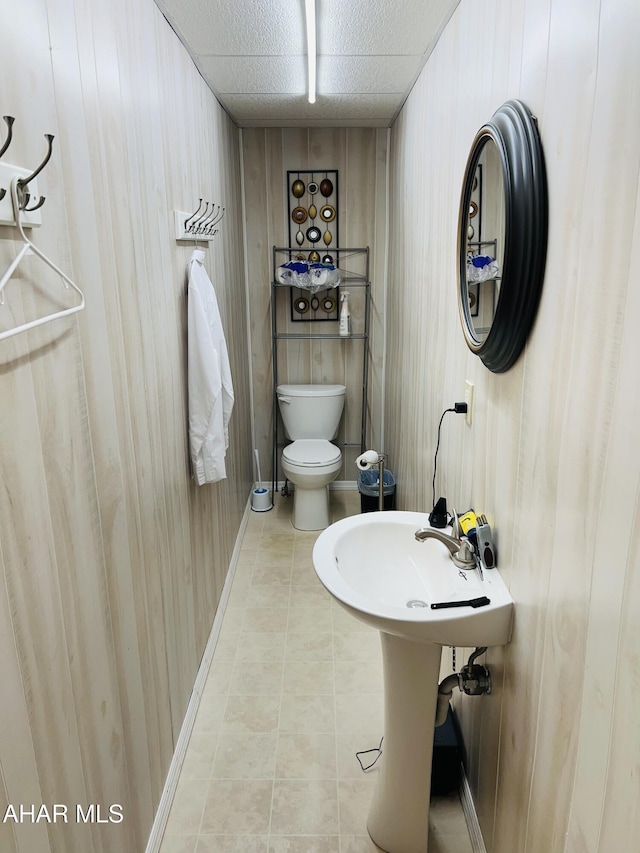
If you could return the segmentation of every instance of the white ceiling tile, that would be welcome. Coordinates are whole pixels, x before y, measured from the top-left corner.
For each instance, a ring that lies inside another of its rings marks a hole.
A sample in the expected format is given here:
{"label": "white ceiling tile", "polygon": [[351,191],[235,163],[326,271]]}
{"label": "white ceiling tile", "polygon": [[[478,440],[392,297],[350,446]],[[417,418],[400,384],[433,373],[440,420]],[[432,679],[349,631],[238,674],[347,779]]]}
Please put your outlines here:
{"label": "white ceiling tile", "polygon": [[449,18],[453,9],[458,5],[458,0],[402,0],[392,3],[387,0],[322,0],[318,17],[318,44],[320,53],[342,55],[407,55],[424,54],[429,48],[432,40]]}
{"label": "white ceiling tile", "polygon": [[404,94],[417,75],[422,62],[422,56],[321,56],[318,60],[318,90],[325,95],[343,93],[393,93]]}
{"label": "white ceiling tile", "polygon": [[200,70],[217,93],[243,93],[252,94],[279,93],[304,95],[307,79],[306,61],[304,56],[275,57],[271,56],[218,57],[210,56],[202,56],[197,58]]}
{"label": "white ceiling tile", "polygon": [[200,0],[156,0],[162,11],[181,34],[193,55],[287,55],[291,53],[306,53],[306,38],[304,24],[304,7],[300,0]]}
{"label": "white ceiling tile", "polygon": [[398,105],[397,95],[338,95],[329,99],[324,99],[320,96],[315,104],[309,104],[304,96],[270,95],[245,95],[233,94],[220,97],[222,102],[236,118],[238,122],[260,116],[270,119],[308,119],[321,120],[328,124],[333,119],[361,119],[372,117],[389,119],[394,115]]}

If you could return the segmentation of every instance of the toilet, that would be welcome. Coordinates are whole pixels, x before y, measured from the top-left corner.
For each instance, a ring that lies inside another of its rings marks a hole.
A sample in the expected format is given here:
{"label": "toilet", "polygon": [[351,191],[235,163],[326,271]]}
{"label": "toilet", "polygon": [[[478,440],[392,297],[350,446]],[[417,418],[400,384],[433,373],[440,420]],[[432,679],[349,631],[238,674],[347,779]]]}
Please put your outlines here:
{"label": "toilet", "polygon": [[344,405],[345,385],[296,385],[277,385],[277,398],[287,437],[293,441],[284,447],[281,460],[283,473],[295,485],[292,524],[298,530],[322,530],[330,525],[328,485],[337,477],[342,465],[342,454],[340,449],[329,440],[336,437]]}

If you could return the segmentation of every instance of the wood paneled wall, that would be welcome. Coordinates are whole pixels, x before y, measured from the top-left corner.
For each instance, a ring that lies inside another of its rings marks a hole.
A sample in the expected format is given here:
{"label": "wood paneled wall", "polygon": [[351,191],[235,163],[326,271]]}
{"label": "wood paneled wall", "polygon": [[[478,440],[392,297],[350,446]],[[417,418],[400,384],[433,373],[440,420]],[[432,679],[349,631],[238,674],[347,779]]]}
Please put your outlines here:
{"label": "wood paneled wall", "polygon": [[[640,248],[640,53],[640,6],[617,0],[559,0],[474,3],[462,0],[392,130],[386,433],[401,508],[429,509],[437,424],[442,410],[463,398],[465,378],[476,383],[473,426],[452,414],[444,420],[437,491],[461,510],[471,505],[487,514],[496,532],[500,568],[517,603],[513,643],[487,653],[495,687],[492,696],[458,702],[468,753],[468,768],[487,848],[492,853],[603,853],[636,850],[640,833],[639,791],[640,733],[640,676],[636,615],[640,608],[640,456],[636,442],[640,410],[636,373],[639,360],[637,259]],[[476,130],[509,98],[521,98],[538,117],[548,172],[550,212],[548,261],[539,314],[524,354],[507,374],[493,375],[467,349],[460,331],[456,295],[456,235],[458,204],[466,158]]]}
{"label": "wood paneled wall", "polygon": [[[86,311],[0,343],[0,682],[2,686],[0,740],[0,805],[67,804],[69,822],[0,823],[0,849],[5,853],[143,851],[219,599],[251,485],[249,373],[242,239],[239,134],[199,76],[188,55],[151,0],[27,0],[18,4],[0,0],[0,112],[16,116],[14,140],[3,161],[34,168],[45,154],[44,132],[55,133],[53,159],[39,178],[39,189],[47,198],[34,240],[85,290]],[[206,265],[217,292],[228,343],[236,398],[231,423],[226,482],[198,488],[190,479],[187,442],[185,266],[194,245],[175,242],[172,209],[194,210],[201,196],[227,207],[218,238],[208,246]],[[58,278],[36,258],[26,258],[6,289],[0,329],[70,302]],[[74,807],[91,803],[124,806],[123,823],[77,825]],[[4,270],[20,247],[15,228],[1,227],[0,267]]]}
{"label": "wood paneled wall", "polygon": [[[339,169],[340,245],[344,247],[370,247],[371,310],[367,439],[371,446],[378,448],[381,442],[381,411],[384,344],[384,319],[387,151],[388,131],[374,128],[244,128],[242,132],[248,253],[248,269],[256,445],[264,462],[263,470],[271,471],[272,445],[272,388],[270,290],[272,278],[272,246],[288,246],[287,169]],[[360,438],[363,346],[361,341],[312,341],[280,341],[278,352],[278,381],[297,383],[344,383],[347,388],[344,419],[338,440],[358,442]],[[278,331],[323,333],[330,323],[291,323],[288,292],[280,291],[278,302]],[[364,289],[350,288],[353,332],[364,331]],[[357,472],[353,463],[359,451],[348,447],[339,479],[355,481]],[[354,262],[352,267],[360,272],[365,270]]]}

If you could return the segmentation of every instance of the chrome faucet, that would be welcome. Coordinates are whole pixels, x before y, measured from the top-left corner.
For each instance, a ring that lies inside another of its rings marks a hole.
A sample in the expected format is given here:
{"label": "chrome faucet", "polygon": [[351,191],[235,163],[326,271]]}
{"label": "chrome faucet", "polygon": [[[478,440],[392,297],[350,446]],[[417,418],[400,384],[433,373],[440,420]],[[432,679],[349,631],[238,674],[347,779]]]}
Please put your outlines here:
{"label": "chrome faucet", "polygon": [[420,528],[415,533],[416,540],[422,542],[428,539],[432,538],[444,544],[449,550],[453,563],[459,568],[468,570],[477,568],[476,559],[474,548],[468,538],[463,536],[459,538],[454,537],[444,533],[440,530],[435,528]]}

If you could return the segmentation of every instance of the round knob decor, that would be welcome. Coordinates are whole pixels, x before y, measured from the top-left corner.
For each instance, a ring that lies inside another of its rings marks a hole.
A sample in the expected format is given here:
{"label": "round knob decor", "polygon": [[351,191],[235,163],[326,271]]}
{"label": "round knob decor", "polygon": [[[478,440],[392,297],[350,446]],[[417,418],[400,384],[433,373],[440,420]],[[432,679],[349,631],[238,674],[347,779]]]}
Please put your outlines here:
{"label": "round knob decor", "polygon": [[299,224],[304,223],[307,219],[307,212],[305,208],[299,206],[294,209],[291,215],[293,221]]}
{"label": "round knob decor", "polygon": [[323,221],[328,222],[335,220],[336,213],[335,208],[330,205],[324,205],[320,211],[320,216]]}
{"label": "round knob decor", "polygon": [[291,191],[295,198],[301,198],[305,191],[305,185],[303,181],[298,178],[292,185]]}
{"label": "round knob decor", "polygon": [[316,194],[318,190],[318,186],[316,182],[310,182],[307,187],[308,192],[312,195]]}
{"label": "round knob decor", "polygon": [[325,197],[329,197],[333,192],[333,184],[331,180],[325,177],[320,184],[320,190],[321,194]]}
{"label": "round knob decor", "polygon": [[311,226],[313,227],[308,228],[306,232],[306,236],[310,243],[314,244],[319,241],[321,236],[321,232],[319,228],[315,226]]}
{"label": "round knob decor", "polygon": [[316,263],[320,261],[320,256],[318,252],[314,250],[309,253],[308,260],[313,263]]}

